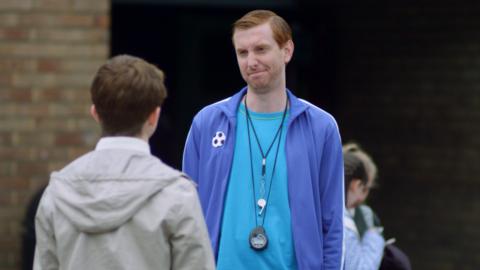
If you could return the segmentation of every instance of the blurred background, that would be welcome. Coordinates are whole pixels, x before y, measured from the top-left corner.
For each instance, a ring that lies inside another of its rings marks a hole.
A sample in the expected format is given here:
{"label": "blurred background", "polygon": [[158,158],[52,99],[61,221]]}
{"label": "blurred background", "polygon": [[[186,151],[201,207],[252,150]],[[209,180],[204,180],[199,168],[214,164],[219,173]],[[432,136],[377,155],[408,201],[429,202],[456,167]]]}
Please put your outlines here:
{"label": "blurred background", "polygon": [[344,142],[356,141],[373,157],[379,168],[379,187],[371,192],[369,202],[384,224],[386,238],[395,237],[398,245],[411,257],[413,269],[451,270],[457,269],[480,270],[480,94],[480,3],[473,1],[420,1],[208,0],[0,0],[0,269],[27,269],[32,235],[31,229],[35,198],[46,183],[50,172],[61,168],[74,158],[92,149],[99,135],[99,129],[89,115],[89,85],[98,67],[110,56],[126,53],[141,57],[155,64],[166,72],[169,95],[162,112],[159,128],[151,141],[153,152],[168,164],[180,169],[183,146],[192,118],[203,106],[232,95],[244,85],[239,73],[231,41],[231,24],[249,10],[260,8],[273,10],[287,20],[294,30],[295,54],[287,69],[287,85],[297,96],[308,100],[335,115]]}

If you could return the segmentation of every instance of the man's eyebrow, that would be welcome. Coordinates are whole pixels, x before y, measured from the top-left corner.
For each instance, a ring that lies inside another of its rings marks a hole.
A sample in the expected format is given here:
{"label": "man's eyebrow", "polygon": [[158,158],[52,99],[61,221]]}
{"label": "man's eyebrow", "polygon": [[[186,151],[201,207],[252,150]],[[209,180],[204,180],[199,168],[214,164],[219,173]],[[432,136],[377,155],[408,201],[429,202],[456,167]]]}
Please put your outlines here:
{"label": "man's eyebrow", "polygon": [[255,47],[259,46],[270,47],[271,45],[265,42],[260,42],[256,44],[255,43]]}

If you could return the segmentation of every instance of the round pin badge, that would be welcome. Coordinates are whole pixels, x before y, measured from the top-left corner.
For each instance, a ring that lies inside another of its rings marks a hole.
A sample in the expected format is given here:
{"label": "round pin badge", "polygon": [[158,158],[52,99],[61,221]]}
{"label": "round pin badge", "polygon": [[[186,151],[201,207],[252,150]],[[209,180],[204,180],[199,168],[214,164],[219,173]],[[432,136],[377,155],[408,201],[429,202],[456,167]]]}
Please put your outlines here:
{"label": "round pin badge", "polygon": [[250,234],[249,238],[249,242],[252,249],[259,251],[260,251],[266,248],[268,244],[268,239],[265,230],[262,226],[257,226],[259,227],[254,228]]}
{"label": "round pin badge", "polygon": [[215,135],[212,139],[212,146],[216,148],[219,147],[223,146],[223,145],[225,142],[226,138],[225,134],[221,131],[217,131]]}

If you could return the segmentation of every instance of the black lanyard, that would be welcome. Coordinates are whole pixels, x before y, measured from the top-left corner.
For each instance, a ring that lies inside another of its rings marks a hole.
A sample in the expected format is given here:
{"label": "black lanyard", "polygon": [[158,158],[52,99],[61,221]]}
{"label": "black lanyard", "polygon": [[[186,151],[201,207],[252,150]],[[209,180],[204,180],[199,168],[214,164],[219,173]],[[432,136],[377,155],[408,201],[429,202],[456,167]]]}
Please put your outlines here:
{"label": "black lanyard", "polygon": [[266,201],[262,198],[258,200],[264,200],[264,204],[260,212],[265,211],[264,216],[262,220],[262,227],[265,221],[267,209],[267,202],[268,204],[273,182],[274,172],[276,167],[280,144],[281,140],[281,136],[283,131],[283,126],[285,119],[288,107],[288,95],[287,95],[285,107],[279,127],[270,145],[265,153],[262,148],[257,134],[252,120],[250,116],[247,104],[247,96],[245,95],[244,103],[246,111],[246,117],[248,137],[250,160],[251,176],[253,191],[253,200],[256,226],[258,226],[257,216],[256,213],[257,203],[255,193],[255,185],[253,169],[253,160],[251,143],[250,134],[250,125],[251,125],[257,144],[262,156],[262,181],[265,181],[266,169],[266,159],[272,147],[277,139],[278,137],[278,140],[276,152],[272,171],[270,184],[267,196],[266,197]]}

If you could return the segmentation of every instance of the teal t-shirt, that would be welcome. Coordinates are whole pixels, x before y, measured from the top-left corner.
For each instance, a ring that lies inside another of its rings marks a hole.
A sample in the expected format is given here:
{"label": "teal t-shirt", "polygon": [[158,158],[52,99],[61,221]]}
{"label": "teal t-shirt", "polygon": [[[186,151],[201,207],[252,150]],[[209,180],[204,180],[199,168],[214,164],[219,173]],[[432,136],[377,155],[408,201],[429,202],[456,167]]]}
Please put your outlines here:
{"label": "teal t-shirt", "polygon": [[[273,180],[272,179],[272,171],[278,144],[278,137],[267,157],[266,161],[265,194],[268,194],[271,183],[272,185],[267,204],[266,213],[258,216],[259,208],[256,203],[259,198],[261,173],[262,169],[262,156],[250,126],[250,137],[255,188],[255,206],[254,204],[249,147],[245,106],[241,104],[237,113],[237,121],[236,140],[232,167],[224,207],[217,264],[217,270],[240,270],[244,269],[253,270],[273,269],[278,270],[297,269],[292,233],[287,181],[287,170],[285,152],[286,124],[288,117],[288,112],[284,122]],[[281,122],[283,112],[267,113],[257,113],[249,111],[262,148],[265,153],[270,145]],[[256,225],[261,225],[263,217],[265,219],[263,224],[268,238],[268,245],[266,249],[258,251],[251,248],[249,242],[249,235]]]}

